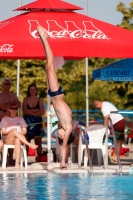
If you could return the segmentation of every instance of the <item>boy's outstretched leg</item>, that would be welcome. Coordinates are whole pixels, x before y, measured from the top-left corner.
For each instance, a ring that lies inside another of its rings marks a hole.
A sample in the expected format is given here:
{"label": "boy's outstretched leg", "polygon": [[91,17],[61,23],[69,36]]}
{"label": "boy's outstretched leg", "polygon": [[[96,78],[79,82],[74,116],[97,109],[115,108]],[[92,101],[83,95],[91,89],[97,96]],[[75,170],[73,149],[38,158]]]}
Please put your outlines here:
{"label": "boy's outstretched leg", "polygon": [[52,51],[50,47],[47,38],[48,40],[48,36],[47,34],[43,29],[43,28],[38,26],[37,29],[42,42],[45,50],[46,58],[46,73],[47,81],[48,89],[49,89],[53,92],[57,91],[59,89],[59,85],[58,81],[54,68],[54,57]]}

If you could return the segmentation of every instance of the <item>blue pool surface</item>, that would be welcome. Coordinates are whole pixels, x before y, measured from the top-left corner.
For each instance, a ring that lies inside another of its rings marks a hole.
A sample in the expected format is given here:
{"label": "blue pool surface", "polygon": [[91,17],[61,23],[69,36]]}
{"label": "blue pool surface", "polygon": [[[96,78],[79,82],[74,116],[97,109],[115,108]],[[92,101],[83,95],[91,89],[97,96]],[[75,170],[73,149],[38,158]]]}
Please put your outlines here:
{"label": "blue pool surface", "polygon": [[4,174],[0,175],[0,200],[10,200],[8,199],[16,200],[133,200],[133,175],[124,175],[120,176],[115,174],[116,175],[104,174],[94,174],[92,177],[87,174],[58,174],[54,173],[42,174],[21,174],[18,173],[14,174]]}

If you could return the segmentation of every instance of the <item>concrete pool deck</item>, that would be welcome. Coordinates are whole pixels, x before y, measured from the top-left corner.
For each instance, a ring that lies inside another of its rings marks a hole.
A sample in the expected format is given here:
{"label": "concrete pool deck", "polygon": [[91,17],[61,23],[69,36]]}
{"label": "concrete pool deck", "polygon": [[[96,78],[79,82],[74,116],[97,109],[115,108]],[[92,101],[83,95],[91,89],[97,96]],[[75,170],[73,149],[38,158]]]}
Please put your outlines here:
{"label": "concrete pool deck", "polygon": [[[72,165],[71,168],[66,169],[68,170],[61,170],[59,167],[59,165],[48,167],[50,169],[47,169],[47,163],[37,163],[38,164],[37,166],[35,162],[35,164],[33,164],[29,165],[27,169],[23,168],[25,167],[18,169],[13,168],[15,167],[7,167],[6,169],[2,169],[0,166],[0,174],[7,173],[7,174],[18,173],[43,173],[41,174],[48,173],[55,173],[64,174],[68,173],[72,174],[79,173],[91,173],[90,168],[90,167],[85,168],[83,167],[78,167],[78,165],[76,164]],[[108,169],[104,169],[103,166],[93,166],[93,173],[95,174],[99,173],[101,174],[105,173],[112,174],[119,174],[119,165],[111,166],[109,164]],[[130,167],[129,165],[125,166],[126,165],[122,166],[122,173],[129,173],[129,169]]]}
{"label": "concrete pool deck", "polygon": [[[50,172],[57,173],[90,173],[90,169],[89,164],[85,169],[84,166],[78,167],[78,165],[77,163],[73,163],[71,167],[66,170],[62,170],[58,167],[60,167],[60,163],[50,163],[49,165],[46,163],[36,163],[35,161],[35,157],[33,156],[28,156],[28,167],[26,170],[25,167],[18,169],[16,169],[12,166],[7,166],[4,170],[1,166],[1,160],[0,163],[0,174],[6,173],[10,174],[15,173],[52,173]],[[108,163],[109,161],[108,168],[109,169],[104,169],[103,165],[99,166],[97,164],[97,159],[98,158],[94,157],[93,162],[93,173],[112,173],[118,173],[119,175],[119,167],[117,163],[112,163],[109,155]],[[131,169],[130,165],[133,164],[133,144],[129,143],[131,144],[126,145],[130,150],[129,156],[124,156],[119,159],[121,159],[122,171],[124,173],[129,173],[130,168]]]}

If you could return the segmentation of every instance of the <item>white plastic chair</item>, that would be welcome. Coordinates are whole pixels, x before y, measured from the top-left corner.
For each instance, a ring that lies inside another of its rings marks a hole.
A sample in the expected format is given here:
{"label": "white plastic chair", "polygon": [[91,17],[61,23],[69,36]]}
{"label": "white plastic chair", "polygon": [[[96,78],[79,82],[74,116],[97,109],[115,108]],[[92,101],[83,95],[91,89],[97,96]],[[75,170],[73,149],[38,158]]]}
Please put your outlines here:
{"label": "white plastic chair", "polygon": [[[4,144],[3,150],[2,153],[2,168],[6,168],[7,157],[8,149],[10,148],[14,149],[15,145],[10,145]],[[24,156],[25,168],[27,168],[27,158],[26,145],[24,144],[25,145],[21,145],[20,158],[20,166],[22,169],[23,165],[23,158]],[[2,131],[1,133],[1,139],[2,137]],[[22,153],[23,150],[23,155]]]}
{"label": "white plastic chair", "polygon": [[[2,160],[2,168],[6,168],[7,156],[8,150],[9,148],[13,148],[14,150],[15,145],[10,145],[4,144],[2,155],[3,159]],[[23,165],[23,157],[24,155],[25,168],[27,168],[27,155],[26,148],[25,144],[23,145],[21,145],[20,160],[20,166],[22,169]],[[22,153],[23,150],[23,155]]]}
{"label": "white plastic chair", "polygon": [[[103,159],[103,163],[106,155],[105,150],[105,144],[103,144],[103,137],[105,133],[105,126],[98,124],[95,125],[91,125],[87,128],[84,130],[88,133],[89,139],[89,143],[88,145],[89,149],[97,149],[97,155],[98,161],[98,165],[101,165],[101,153],[102,150]],[[86,145],[84,144],[82,144],[82,131],[79,137],[79,141],[78,156],[78,165],[81,166],[82,156],[83,156],[83,152],[85,149],[84,156],[84,167],[87,167],[88,157],[86,149]],[[101,151],[99,150],[101,149]]]}

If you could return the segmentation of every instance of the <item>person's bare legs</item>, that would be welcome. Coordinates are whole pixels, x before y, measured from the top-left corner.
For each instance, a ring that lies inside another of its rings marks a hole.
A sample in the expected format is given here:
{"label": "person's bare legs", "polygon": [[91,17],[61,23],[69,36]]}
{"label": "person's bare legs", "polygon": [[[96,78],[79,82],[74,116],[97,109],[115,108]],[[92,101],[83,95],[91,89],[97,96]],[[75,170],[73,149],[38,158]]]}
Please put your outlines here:
{"label": "person's bare legs", "polygon": [[20,168],[20,163],[19,165],[20,161],[20,157],[21,145],[21,141],[17,138],[16,137],[14,143],[15,147],[14,150],[15,148],[15,153],[16,157],[15,166],[16,169]]}
{"label": "person's bare legs", "polygon": [[28,146],[33,149],[35,149],[39,146],[29,143],[26,139],[24,135],[23,137],[23,135],[19,133],[14,130],[10,131],[10,132],[6,137],[6,144],[13,144],[16,137],[17,138],[20,140],[20,141]]}
{"label": "person's bare legs", "polygon": [[[27,155],[28,157],[29,146],[26,145],[26,149]],[[30,143],[31,143],[31,140],[28,139],[27,135],[25,136],[27,141]]]}
{"label": "person's bare legs", "polygon": [[35,137],[35,144],[38,145],[37,151],[37,155],[43,154],[42,153],[42,138],[41,137],[37,137],[36,139]]}
{"label": "person's bare legs", "polygon": [[1,153],[4,145],[4,144],[2,140],[0,140],[0,151]]}
{"label": "person's bare legs", "polygon": [[118,140],[117,142],[118,148],[119,155],[122,147],[122,140]]}
{"label": "person's bare legs", "polygon": [[[118,152],[120,155],[120,151],[122,147],[122,141],[121,140],[117,140]],[[112,158],[111,157],[112,161],[117,161],[115,162],[119,161],[117,159],[117,154],[115,149],[114,147],[114,152]]]}

